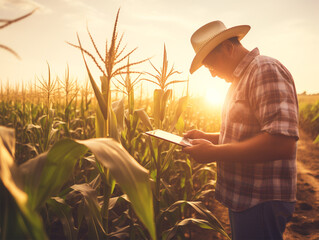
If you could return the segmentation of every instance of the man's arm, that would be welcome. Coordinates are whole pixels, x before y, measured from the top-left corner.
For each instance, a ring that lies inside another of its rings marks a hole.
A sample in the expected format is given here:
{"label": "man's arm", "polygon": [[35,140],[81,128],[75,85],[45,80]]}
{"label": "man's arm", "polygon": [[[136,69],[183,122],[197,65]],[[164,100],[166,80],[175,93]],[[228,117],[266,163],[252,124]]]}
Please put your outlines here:
{"label": "man's arm", "polygon": [[217,145],[218,143],[220,133],[218,132],[214,133],[206,133],[207,139],[208,140],[214,144]]}
{"label": "man's arm", "polygon": [[282,159],[288,159],[292,158],[296,150],[296,138],[282,135],[272,135],[267,133],[263,133],[252,138],[242,142],[232,143],[219,145],[215,145],[203,139],[195,139],[190,142],[194,145],[192,146],[184,148],[183,151],[190,154],[197,162],[206,163],[217,161],[232,162],[240,162],[253,163],[271,161]]}

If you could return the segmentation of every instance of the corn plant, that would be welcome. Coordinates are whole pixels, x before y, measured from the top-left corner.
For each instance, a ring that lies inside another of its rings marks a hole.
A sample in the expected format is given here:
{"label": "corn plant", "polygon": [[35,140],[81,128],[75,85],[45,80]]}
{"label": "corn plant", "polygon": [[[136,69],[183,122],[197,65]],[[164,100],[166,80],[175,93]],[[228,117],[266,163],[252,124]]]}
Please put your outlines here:
{"label": "corn plant", "polygon": [[168,68],[168,64],[166,48],[164,43],[163,62],[161,68],[157,68],[149,61],[151,65],[156,72],[156,75],[148,72],[145,73],[156,79],[154,80],[145,78],[146,81],[156,84],[160,89],[155,89],[154,94],[154,123],[156,127],[162,129],[162,124],[164,119],[167,102],[172,95],[172,90],[167,87],[172,84],[177,83],[186,82],[183,80],[174,80],[168,81],[174,75],[181,72],[175,71],[173,65],[169,71]]}
{"label": "corn plant", "polygon": [[[122,74],[127,72],[126,69],[131,66],[139,64],[144,62],[147,60],[143,60],[136,62],[130,63],[120,66],[120,64],[130,56],[137,48],[134,49],[128,53],[123,56],[126,47],[121,47],[123,37],[123,33],[119,39],[117,29],[118,19],[120,10],[118,10],[114,26],[113,31],[111,42],[109,48],[107,40],[106,42],[105,57],[103,58],[94,41],[92,36],[87,28],[88,33],[93,46],[99,59],[102,62],[103,66],[102,68],[95,57],[89,52],[82,47],[81,42],[79,36],[78,37],[79,46],[69,43],[70,45],[80,49],[82,54],[85,65],[88,72],[89,78],[99,105],[99,110],[102,114],[104,118],[105,122],[105,136],[109,136],[110,130],[109,121],[112,114],[110,106],[111,96],[111,83],[112,79],[118,75]],[[84,54],[88,55],[94,62],[101,72],[102,76],[100,77],[101,83],[101,92],[91,74],[85,59]]]}
{"label": "corn plant", "polygon": [[[136,156],[136,153],[138,149],[137,143],[141,140],[141,134],[138,130],[139,121],[143,114],[145,115],[144,109],[135,110],[134,87],[140,80],[141,72],[133,81],[131,78],[131,72],[129,62],[129,57],[128,59],[126,73],[125,78],[120,74],[121,80],[116,79],[118,84],[118,85],[114,84],[119,92],[121,88],[118,86],[122,86],[124,90],[121,91],[127,96],[127,102],[128,110],[125,112],[124,117],[125,126],[122,131],[121,138],[121,143],[125,148],[132,156]],[[151,126],[150,122],[148,126]]]}
{"label": "corn plant", "polygon": [[[125,64],[122,66],[118,66],[136,50],[136,48],[123,56],[122,55],[126,48],[127,47],[121,48],[121,43],[123,38],[123,34],[118,40],[117,24],[120,10],[118,10],[115,22],[110,47],[106,41],[105,57],[103,58],[94,41],[90,33],[88,28],[87,28],[90,39],[97,54],[100,60],[103,64],[104,68],[101,67],[93,55],[82,47],[79,35],[78,39],[79,46],[69,43],[70,45],[80,49],[89,77],[93,89],[99,105],[97,109],[96,126],[96,133],[98,137],[112,137],[115,139],[120,140],[120,135],[119,131],[121,130],[124,116],[123,111],[124,111],[123,103],[120,101],[113,104],[114,110],[113,110],[111,102],[111,80],[118,75],[125,73],[128,67],[142,63],[146,60]],[[103,208],[104,214],[106,232],[108,232],[107,225],[108,227],[108,210],[109,200],[114,189],[114,182],[112,178],[109,174],[109,170],[105,169],[106,180],[108,187],[104,193],[104,204]],[[102,73],[101,79],[101,92],[99,89],[95,81],[92,76],[85,59],[85,54],[91,58]],[[116,115],[114,109],[118,110]]]}
{"label": "corn plant", "polygon": [[51,73],[49,64],[47,62],[48,68],[48,77],[46,80],[43,76],[41,81],[39,78],[38,80],[40,84],[41,85],[37,87],[42,91],[42,96],[45,100],[47,109],[47,113],[48,115],[51,107],[52,101],[52,100],[56,93],[57,89],[56,90],[57,80],[52,78],[51,77]]}
{"label": "corn plant", "polygon": [[[169,80],[173,74],[178,73],[173,67],[168,72],[168,65],[166,49],[164,44],[163,63],[162,67],[159,71],[150,61],[150,63],[157,73],[157,75],[150,73],[146,73],[155,78],[156,82],[150,79],[142,79],[154,83],[160,87],[159,89],[155,89],[154,94],[154,105],[153,110],[154,122],[155,128],[163,129],[164,118],[168,102],[172,95],[172,90],[166,88],[171,84],[180,82],[184,81],[169,81]],[[161,202],[161,185],[163,174],[168,165],[172,158],[172,154],[176,148],[176,146],[171,146],[164,156],[162,153],[164,152],[163,144],[155,139],[148,139],[151,158],[150,166],[151,172],[151,176],[155,182],[154,201],[154,208],[156,220],[160,214]],[[160,238],[161,236],[161,231],[160,224],[157,220],[157,237]],[[182,113],[181,109],[181,105],[177,110],[177,114],[172,118],[178,119]],[[150,121],[145,120],[149,117],[148,116],[140,117],[147,127]],[[169,130],[172,131],[176,122],[175,122]]]}
{"label": "corn plant", "polygon": [[314,139],[314,143],[319,143],[319,101],[315,102],[317,103],[305,103],[301,102],[300,107],[300,124],[301,128],[305,130]]}
{"label": "corn plant", "polygon": [[128,104],[129,114],[133,114],[134,110],[134,89],[135,85],[141,81],[140,76],[141,76],[141,72],[134,80],[131,79],[131,75],[132,71],[130,69],[129,57],[128,56],[127,63],[126,74],[125,78],[124,78],[121,73],[120,76],[121,80],[116,79],[116,80],[119,85],[115,85],[118,91],[122,91],[120,90],[122,89],[118,86],[122,86],[124,90],[122,90],[123,93],[127,96],[128,100]]}
{"label": "corn plant", "polygon": [[[66,133],[66,137],[71,137],[72,133],[71,135],[70,122],[70,116],[72,113],[72,104],[77,95],[79,91],[76,80],[72,79],[70,79],[69,71],[69,67],[67,64],[67,68],[63,80],[64,81],[58,81],[59,84],[61,82],[61,86],[64,91],[65,103],[64,111],[64,115],[63,115],[61,120],[65,122],[64,126],[64,130]],[[74,107],[76,110],[77,105],[75,102]],[[76,116],[76,111],[74,111],[75,114],[72,115]],[[58,103],[57,108],[59,105]],[[57,89],[60,90],[60,88]]]}

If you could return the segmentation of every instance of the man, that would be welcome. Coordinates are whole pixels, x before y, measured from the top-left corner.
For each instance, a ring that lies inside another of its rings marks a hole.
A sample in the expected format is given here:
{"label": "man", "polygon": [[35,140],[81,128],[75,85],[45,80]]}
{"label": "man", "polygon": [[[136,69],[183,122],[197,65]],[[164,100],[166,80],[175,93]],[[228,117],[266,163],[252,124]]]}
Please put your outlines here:
{"label": "man", "polygon": [[264,239],[281,239],[286,225],[293,213],[296,199],[296,145],[299,138],[298,127],[298,103],[293,78],[287,69],[278,61],[272,58],[260,55],[257,48],[249,52],[239,41],[247,34],[250,29],[247,25],[238,26],[227,29],[221,21],[214,21],[199,28],[191,37],[191,41],[196,54],[191,65],[190,72],[192,73],[203,65],[208,69],[213,77],[217,76],[231,83],[223,109],[220,133],[207,133],[197,130],[192,130],[186,133],[185,137],[190,138],[193,146],[184,148],[184,152],[188,153],[199,163],[217,162],[217,179],[215,195],[217,200],[229,208],[229,215],[233,240]]}

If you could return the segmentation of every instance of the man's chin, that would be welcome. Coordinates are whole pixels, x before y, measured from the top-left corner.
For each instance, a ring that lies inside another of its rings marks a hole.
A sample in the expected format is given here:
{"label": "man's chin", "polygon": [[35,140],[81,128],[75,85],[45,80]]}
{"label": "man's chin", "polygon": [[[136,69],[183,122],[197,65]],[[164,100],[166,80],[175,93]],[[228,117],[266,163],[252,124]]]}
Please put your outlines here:
{"label": "man's chin", "polygon": [[232,82],[232,78],[229,77],[224,75],[217,75],[217,77],[227,82],[227,83]]}

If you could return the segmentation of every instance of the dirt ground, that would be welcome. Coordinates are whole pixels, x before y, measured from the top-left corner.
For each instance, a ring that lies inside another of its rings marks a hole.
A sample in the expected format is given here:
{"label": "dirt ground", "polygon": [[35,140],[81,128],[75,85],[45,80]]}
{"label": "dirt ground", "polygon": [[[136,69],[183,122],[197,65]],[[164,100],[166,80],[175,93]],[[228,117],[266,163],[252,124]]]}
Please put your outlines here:
{"label": "dirt ground", "polygon": [[[297,188],[297,200],[296,209],[292,220],[288,224],[284,236],[284,240],[292,240],[296,239],[307,240],[305,239],[314,240],[319,240],[319,145],[312,144],[312,139],[302,131],[300,131],[300,139],[298,143],[297,160],[298,181]],[[228,210],[215,200],[214,206],[215,205],[213,212],[222,223],[225,228],[227,233],[230,234],[230,229],[228,215]],[[215,233],[210,239],[227,239]]]}

